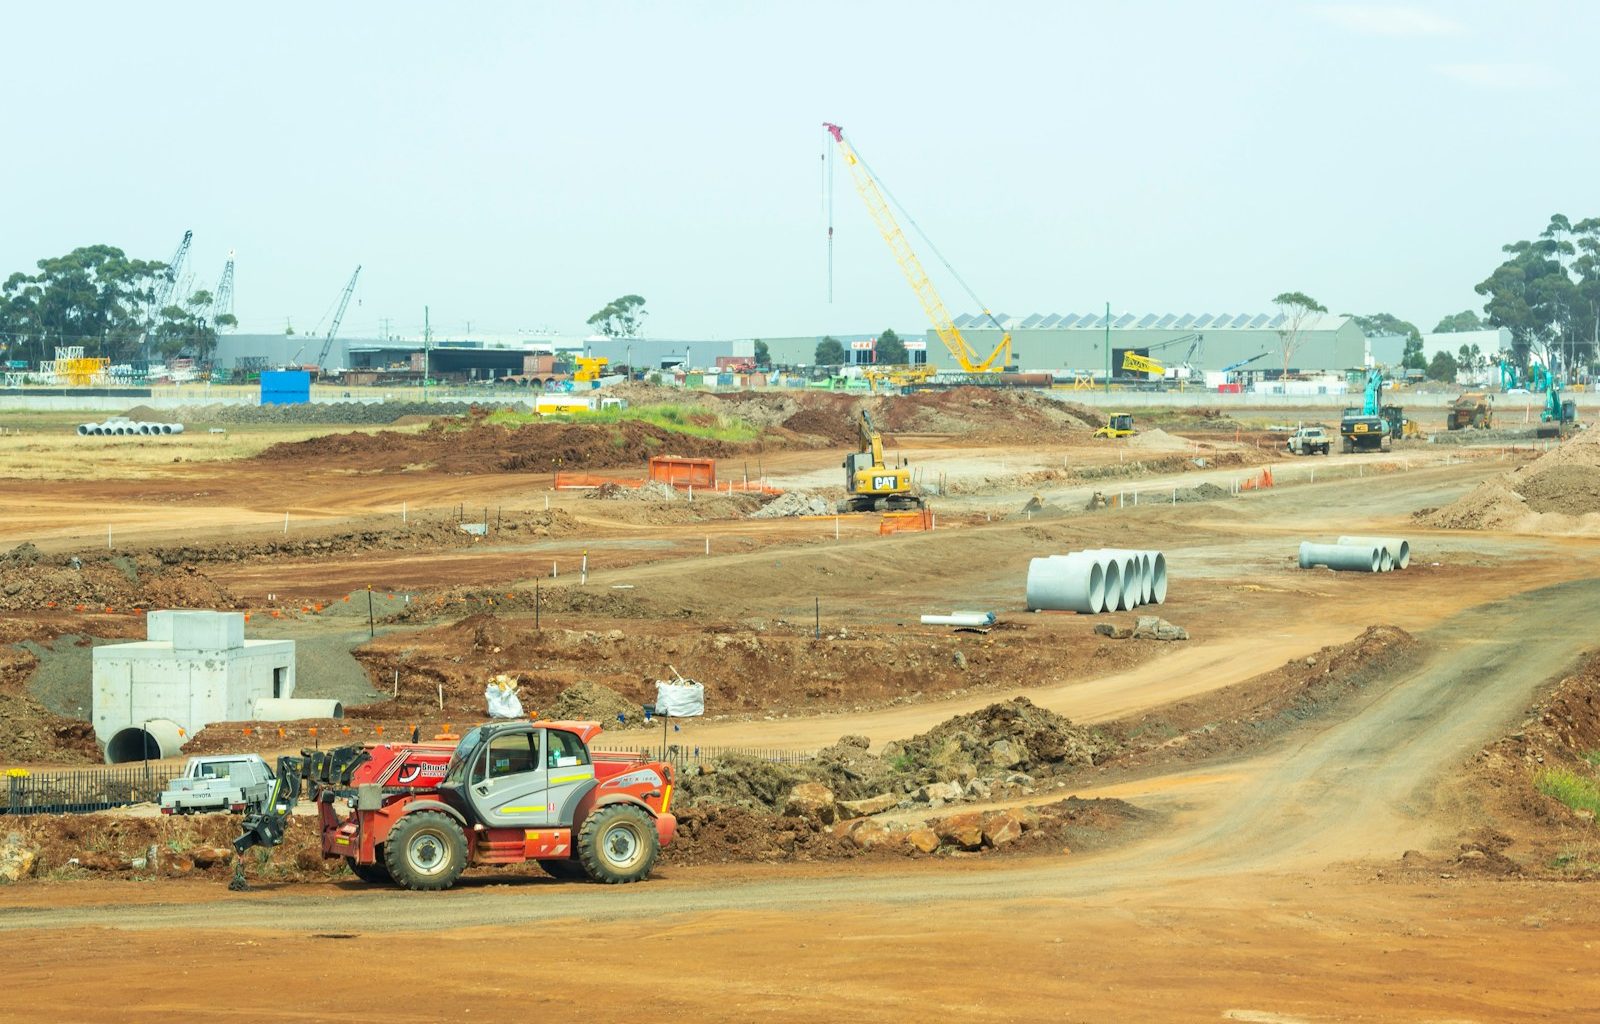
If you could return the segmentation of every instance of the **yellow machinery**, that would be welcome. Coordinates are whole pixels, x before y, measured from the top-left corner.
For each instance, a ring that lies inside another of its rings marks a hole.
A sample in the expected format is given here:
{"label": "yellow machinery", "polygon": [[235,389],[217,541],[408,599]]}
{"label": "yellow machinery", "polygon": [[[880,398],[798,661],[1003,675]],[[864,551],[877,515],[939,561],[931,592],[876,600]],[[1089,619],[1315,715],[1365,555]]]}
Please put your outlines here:
{"label": "yellow machinery", "polygon": [[963,372],[982,374],[999,373],[1008,369],[1011,361],[1011,336],[976,296],[967,289],[988,319],[1004,332],[997,346],[985,357],[968,343],[954,324],[942,300],[895,218],[882,190],[864,161],[845,138],[841,126],[825,123],[851,172],[854,183],[881,233],[921,303],[936,332]]}
{"label": "yellow machinery", "polygon": [[875,393],[880,390],[902,391],[906,388],[924,384],[934,375],[934,367],[924,364],[903,366],[889,365],[878,366],[865,370],[862,375],[868,382],[870,389]]}
{"label": "yellow machinery", "polygon": [[858,414],[859,450],[844,459],[847,498],[838,505],[841,512],[888,511],[918,510],[923,507],[923,499],[911,493],[911,473],[906,467],[890,467],[885,462],[882,440],[868,412],[864,409]]}
{"label": "yellow machinery", "polygon": [[1099,438],[1109,438],[1113,439],[1129,437],[1137,433],[1134,427],[1132,415],[1127,413],[1115,413],[1110,415],[1108,425],[1097,429],[1093,436]]}
{"label": "yellow machinery", "polygon": [[606,357],[597,357],[577,356],[574,361],[576,368],[574,380],[580,382],[598,381],[609,361]]}
{"label": "yellow machinery", "polygon": [[1130,350],[1125,352],[1122,363],[1122,369],[1126,371],[1153,374],[1161,377],[1165,372],[1165,365],[1155,360],[1141,355]]}

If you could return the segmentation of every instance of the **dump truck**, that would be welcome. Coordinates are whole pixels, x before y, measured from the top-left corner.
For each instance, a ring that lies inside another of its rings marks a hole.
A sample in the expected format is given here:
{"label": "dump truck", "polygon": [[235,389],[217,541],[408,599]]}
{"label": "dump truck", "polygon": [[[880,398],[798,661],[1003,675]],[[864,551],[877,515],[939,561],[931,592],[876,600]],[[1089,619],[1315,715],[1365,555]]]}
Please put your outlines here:
{"label": "dump truck", "polygon": [[1447,416],[1447,429],[1452,431],[1463,429],[1490,429],[1493,425],[1493,411],[1489,396],[1485,393],[1464,393],[1451,403]]}
{"label": "dump truck", "polygon": [[[588,745],[603,727],[594,721],[520,721],[481,724],[457,742],[370,743],[281,757],[273,788],[249,810],[234,848],[240,855],[255,847],[272,848],[282,842],[304,782],[317,811],[324,859],[344,859],[359,880],[423,891],[449,889],[468,866],[517,864],[536,860],[552,877],[617,884],[647,879],[660,851],[676,833],[676,819],[670,812],[674,775],[671,765],[634,755],[591,752]],[[242,856],[237,859],[232,889],[246,889]]]}

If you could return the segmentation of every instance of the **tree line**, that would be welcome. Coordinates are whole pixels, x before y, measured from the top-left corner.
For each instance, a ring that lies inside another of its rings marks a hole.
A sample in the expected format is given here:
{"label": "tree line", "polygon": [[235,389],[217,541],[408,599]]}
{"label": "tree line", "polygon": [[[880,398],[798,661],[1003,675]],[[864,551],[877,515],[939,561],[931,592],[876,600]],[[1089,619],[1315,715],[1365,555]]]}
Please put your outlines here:
{"label": "tree line", "polygon": [[36,362],[54,359],[56,347],[82,345],[87,357],[104,357],[114,364],[188,355],[205,362],[215,348],[218,331],[238,324],[232,314],[212,314],[213,294],[203,289],[160,305],[158,297],[171,291],[173,269],[165,262],[131,258],[120,248],[102,244],[77,248],[64,256],[38,260],[35,272],[13,272],[0,287],[0,342],[6,359]]}

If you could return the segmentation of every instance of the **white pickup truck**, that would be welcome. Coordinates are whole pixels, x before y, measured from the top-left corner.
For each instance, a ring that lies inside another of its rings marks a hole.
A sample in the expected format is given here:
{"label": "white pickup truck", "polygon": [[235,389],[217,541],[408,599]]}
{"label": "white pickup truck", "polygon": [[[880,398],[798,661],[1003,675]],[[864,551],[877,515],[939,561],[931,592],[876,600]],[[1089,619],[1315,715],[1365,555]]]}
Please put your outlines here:
{"label": "white pickup truck", "polygon": [[174,779],[159,796],[160,810],[162,814],[180,814],[219,810],[242,814],[252,797],[265,795],[273,780],[272,770],[258,754],[199,756],[190,758],[181,777]]}

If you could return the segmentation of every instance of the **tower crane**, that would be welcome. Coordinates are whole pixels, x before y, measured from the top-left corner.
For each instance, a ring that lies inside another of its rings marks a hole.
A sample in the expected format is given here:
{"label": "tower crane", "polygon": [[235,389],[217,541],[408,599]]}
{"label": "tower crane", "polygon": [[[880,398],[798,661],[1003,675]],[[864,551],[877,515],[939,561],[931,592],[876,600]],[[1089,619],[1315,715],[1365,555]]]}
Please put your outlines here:
{"label": "tower crane", "polygon": [[337,335],[338,330],[356,285],[361,269],[358,264],[343,292],[321,350],[316,364],[319,374],[326,370],[326,363]]}
{"label": "tower crane", "polygon": [[978,374],[998,373],[1007,369],[1011,359],[1011,336],[929,241],[929,245],[995,327],[1002,331],[1001,342],[986,356],[974,349],[955,325],[946,307],[894,216],[883,188],[853,145],[846,139],[842,127],[825,121],[824,126],[836,143],[850,171],[855,185],[876,225],[922,305],[937,334],[963,372]]}

